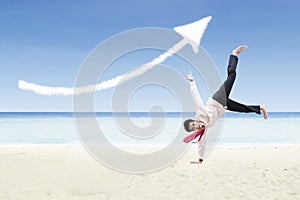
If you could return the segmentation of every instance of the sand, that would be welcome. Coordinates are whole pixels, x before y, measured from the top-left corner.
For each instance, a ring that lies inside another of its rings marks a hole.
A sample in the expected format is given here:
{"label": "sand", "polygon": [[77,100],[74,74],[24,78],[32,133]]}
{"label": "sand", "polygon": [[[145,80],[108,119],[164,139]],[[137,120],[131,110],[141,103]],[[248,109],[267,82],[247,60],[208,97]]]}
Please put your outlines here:
{"label": "sand", "polygon": [[42,145],[38,146],[0,146],[0,200],[11,199],[15,200],[24,199],[36,199],[95,200],[114,199],[118,200],[125,199],[146,199],[157,200],[178,199],[182,200],[199,199],[213,200],[232,199],[238,200],[259,199],[269,200],[281,199],[287,199],[291,200],[300,199],[300,145],[281,145],[242,147],[216,147],[202,165],[193,165],[188,162],[197,156],[196,151],[193,147],[181,158],[169,167],[153,173],[136,175],[121,173],[108,168],[99,163],[80,146],[61,146]]}

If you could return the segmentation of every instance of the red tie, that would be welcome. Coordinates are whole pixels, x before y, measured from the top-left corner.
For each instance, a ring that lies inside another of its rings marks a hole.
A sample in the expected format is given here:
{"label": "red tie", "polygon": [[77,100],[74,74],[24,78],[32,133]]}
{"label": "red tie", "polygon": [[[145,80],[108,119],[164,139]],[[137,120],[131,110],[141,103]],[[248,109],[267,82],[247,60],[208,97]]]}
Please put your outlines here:
{"label": "red tie", "polygon": [[205,127],[203,126],[202,128],[190,135],[186,136],[183,140],[185,143],[189,143],[190,142],[199,136],[200,136],[199,140],[197,141],[200,141],[202,135],[205,131]]}

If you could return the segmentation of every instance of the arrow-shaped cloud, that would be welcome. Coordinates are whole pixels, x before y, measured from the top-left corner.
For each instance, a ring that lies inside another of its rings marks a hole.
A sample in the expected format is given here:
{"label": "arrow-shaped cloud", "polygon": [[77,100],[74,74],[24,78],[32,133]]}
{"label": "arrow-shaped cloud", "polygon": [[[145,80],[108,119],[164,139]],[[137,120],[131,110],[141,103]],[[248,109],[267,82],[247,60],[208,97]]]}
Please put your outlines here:
{"label": "arrow-shaped cloud", "polygon": [[106,89],[114,87],[126,81],[143,74],[154,67],[163,62],[169,57],[176,53],[186,45],[190,44],[196,54],[198,51],[202,36],[211,18],[210,16],[209,16],[202,19],[192,23],[181,26],[175,27],[174,30],[178,33],[183,36],[183,39],[178,42],[165,52],[150,62],[145,64],[138,68],[132,71],[100,83],[96,85],[90,85],[77,88],[57,87],[50,87],[36,84],[27,82],[20,79],[18,83],[19,88],[25,90],[33,92],[37,94],[50,96],[55,95],[61,95],[65,96],[72,95],[77,95],[85,93],[95,92],[95,87],[97,92]]}

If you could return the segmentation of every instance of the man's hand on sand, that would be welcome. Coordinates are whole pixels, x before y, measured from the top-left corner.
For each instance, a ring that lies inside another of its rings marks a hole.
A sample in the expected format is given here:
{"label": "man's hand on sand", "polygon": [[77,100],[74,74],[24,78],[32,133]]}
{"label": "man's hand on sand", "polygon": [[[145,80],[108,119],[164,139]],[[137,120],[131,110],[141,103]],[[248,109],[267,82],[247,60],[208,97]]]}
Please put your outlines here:
{"label": "man's hand on sand", "polygon": [[202,164],[202,161],[190,161],[190,164]]}

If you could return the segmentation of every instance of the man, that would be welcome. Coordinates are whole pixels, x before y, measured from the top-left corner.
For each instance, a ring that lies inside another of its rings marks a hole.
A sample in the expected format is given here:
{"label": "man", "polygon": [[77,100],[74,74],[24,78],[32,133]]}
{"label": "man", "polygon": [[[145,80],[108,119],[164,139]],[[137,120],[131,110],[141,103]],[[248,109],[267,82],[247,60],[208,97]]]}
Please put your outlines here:
{"label": "man", "polygon": [[236,112],[241,112],[248,113],[253,112],[261,115],[261,110],[263,113],[264,119],[268,119],[268,114],[266,109],[264,106],[254,105],[244,105],[230,99],[229,96],[236,77],[236,69],[238,61],[238,56],[241,52],[247,48],[247,46],[240,46],[233,50],[230,56],[227,72],[228,75],[226,80],[217,92],[207,101],[206,105],[203,104],[202,100],[195,83],[193,76],[189,73],[186,78],[190,81],[191,92],[196,109],[196,120],[189,119],[184,122],[184,127],[188,132],[193,131],[197,131],[205,127],[204,133],[200,135],[200,139],[198,142],[198,147],[199,161],[193,161],[190,163],[197,164],[201,164],[203,160],[205,151],[206,135],[209,128],[213,126],[216,121],[225,111],[225,109]]}

